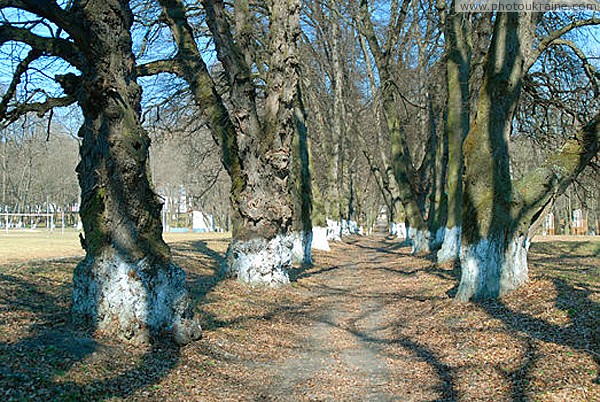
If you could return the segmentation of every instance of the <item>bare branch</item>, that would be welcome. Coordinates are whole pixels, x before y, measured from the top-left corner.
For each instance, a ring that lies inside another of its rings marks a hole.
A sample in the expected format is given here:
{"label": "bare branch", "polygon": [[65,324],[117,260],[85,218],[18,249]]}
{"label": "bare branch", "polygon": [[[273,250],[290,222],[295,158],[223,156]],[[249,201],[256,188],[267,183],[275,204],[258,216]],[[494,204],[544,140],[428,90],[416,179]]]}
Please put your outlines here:
{"label": "bare branch", "polygon": [[237,46],[231,33],[231,28],[227,20],[223,1],[219,0],[201,0],[207,16],[207,22],[214,39],[218,59],[220,60],[229,76],[230,84],[234,85],[234,82],[242,80],[249,80],[251,73],[250,66],[247,64],[242,52]]}
{"label": "bare branch", "polygon": [[62,9],[55,0],[0,0],[0,9],[5,8],[12,7],[33,13],[52,22],[69,34],[76,41],[78,41],[84,37],[79,25],[72,15],[69,12]]}
{"label": "bare branch", "polygon": [[41,102],[24,103],[17,105],[5,115],[3,127],[5,127],[13,123],[25,114],[33,112],[41,117],[56,107],[66,107],[76,102],[76,99],[72,96],[63,96],[65,97],[51,98],[47,98],[45,101]]}
{"label": "bare branch", "polygon": [[593,87],[595,95],[598,96],[599,94],[598,79],[598,74],[593,65],[591,65],[588,59],[581,49],[573,42],[569,40],[563,39],[557,39],[551,43],[551,45],[560,46],[566,46],[570,48],[581,61],[583,64],[583,68]]}
{"label": "bare branch", "polygon": [[575,29],[586,26],[595,25],[600,25],[600,17],[594,17],[589,19],[576,20],[554,31],[549,33],[546,37],[544,37],[537,48],[533,51],[529,60],[527,60],[525,71],[529,70],[540,56],[552,43],[560,38],[567,33]]}
{"label": "bare branch", "polygon": [[542,166],[529,173],[516,183],[516,188],[523,199],[523,206],[519,212],[520,217],[528,218],[532,224],[540,217],[547,206],[552,204],[577,177],[600,150],[600,113],[570,139],[566,141],[560,149],[549,157]]}
{"label": "bare branch", "polygon": [[136,73],[137,77],[142,77],[154,75],[161,73],[171,73],[179,76],[183,76],[183,72],[181,70],[180,65],[178,61],[173,59],[169,59],[167,60],[159,60],[150,62],[136,66]]}
{"label": "bare branch", "polygon": [[379,70],[383,64],[385,54],[378,41],[373,25],[368,7],[368,0],[361,0],[360,5],[359,15],[361,26],[361,31],[367,40],[368,44],[375,59],[375,61]]}
{"label": "bare branch", "polygon": [[81,69],[84,65],[83,56],[75,44],[64,39],[60,38],[49,38],[39,36],[26,29],[3,24],[0,28],[0,46],[9,41],[15,41],[24,43],[30,46],[34,49],[47,55],[59,57],[76,67]]}
{"label": "bare branch", "polygon": [[235,176],[241,169],[241,163],[238,156],[235,127],[212,78],[195,42],[192,29],[187,20],[184,3],[180,0],[159,0],[163,11],[163,15],[170,29],[178,48],[176,59],[181,75],[189,85],[196,104],[200,109],[204,118],[211,129],[215,142],[221,147],[223,163],[229,174]]}
{"label": "bare branch", "polygon": [[18,64],[10,84],[0,103],[0,121],[5,117],[9,101],[14,97],[17,90],[17,88],[21,81],[21,77],[27,70],[30,64],[41,56],[42,53],[36,49],[32,49],[28,54],[22,61]]}

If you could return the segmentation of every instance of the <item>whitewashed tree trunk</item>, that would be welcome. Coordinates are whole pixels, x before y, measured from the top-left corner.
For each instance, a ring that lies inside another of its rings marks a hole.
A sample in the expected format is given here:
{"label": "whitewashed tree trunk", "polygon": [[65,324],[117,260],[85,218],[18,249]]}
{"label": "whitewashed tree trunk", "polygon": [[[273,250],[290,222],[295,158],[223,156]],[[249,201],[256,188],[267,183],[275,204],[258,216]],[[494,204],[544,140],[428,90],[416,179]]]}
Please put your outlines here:
{"label": "whitewashed tree trunk", "polygon": [[411,243],[411,254],[425,254],[430,252],[431,232],[425,228],[420,230],[416,228],[409,227],[407,232],[408,234],[407,240]]}
{"label": "whitewashed tree trunk", "polygon": [[503,238],[483,239],[474,244],[463,244],[460,253],[460,258],[462,270],[460,283],[456,299],[460,301],[481,300],[498,298],[523,285],[528,278],[527,254],[531,243],[527,236],[522,235],[511,238],[508,242]]}
{"label": "whitewashed tree trunk", "polygon": [[292,261],[292,248],[293,238],[288,235],[279,235],[269,240],[258,238],[246,240],[233,239],[227,252],[226,259],[226,264],[227,274],[235,277],[242,282],[255,285],[263,285],[273,287],[289,284],[289,278],[288,271],[291,267]]}
{"label": "whitewashed tree trunk", "polygon": [[326,227],[318,226],[314,226],[312,230],[312,241],[311,248],[314,249],[325,251],[329,252],[330,250],[327,234],[328,229]]}
{"label": "whitewashed tree trunk", "polygon": [[292,243],[292,262],[300,264],[312,264],[312,255],[311,251],[312,247],[313,235],[312,231],[307,233],[305,232],[293,232],[290,236]]}
{"label": "whitewashed tree trunk", "polygon": [[437,253],[437,261],[441,263],[456,261],[459,257],[460,253],[461,239],[461,226],[455,226],[450,228],[446,228],[444,232],[444,236],[442,246]]}
{"label": "whitewashed tree trunk", "polygon": [[177,344],[185,344],[200,338],[202,333],[200,326],[193,318],[193,312],[186,286],[185,272],[173,264],[159,265],[150,263],[143,259],[136,262],[127,262],[116,253],[107,251],[96,257],[89,256],[76,267],[74,277],[73,305],[72,310],[76,319],[91,325],[101,333],[116,336],[134,344],[144,344],[156,339],[172,338]]}
{"label": "whitewashed tree trunk", "polygon": [[84,35],[76,42],[82,49],[82,75],[68,74],[58,78],[65,92],[77,99],[85,120],[78,134],[82,140],[80,148],[80,161],[76,169],[81,190],[81,215],[85,236],[80,238],[87,257],[75,268],[72,298],[72,309],[74,321],[99,331],[136,344],[168,339],[183,344],[201,337],[201,328],[192,316],[192,308],[185,284],[185,273],[172,263],[170,249],[162,238],[161,202],[151,188],[148,167],[148,150],[150,141],[140,122],[141,106],[141,88],[137,85],[130,29],[133,23],[133,16],[127,2],[112,0],[91,0],[86,2],[75,2],[70,11],[81,24]]}

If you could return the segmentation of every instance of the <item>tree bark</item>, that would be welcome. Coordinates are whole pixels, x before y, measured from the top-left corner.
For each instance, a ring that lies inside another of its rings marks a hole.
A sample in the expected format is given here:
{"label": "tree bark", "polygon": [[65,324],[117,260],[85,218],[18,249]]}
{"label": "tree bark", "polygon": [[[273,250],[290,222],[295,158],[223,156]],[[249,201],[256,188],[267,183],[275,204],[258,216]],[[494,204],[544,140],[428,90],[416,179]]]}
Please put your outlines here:
{"label": "tree bark", "polygon": [[[462,275],[457,296],[458,300],[494,298],[521,284],[524,278],[522,265],[514,263],[509,247],[513,242],[513,221],[511,216],[512,190],[509,161],[508,144],[513,116],[520,92],[524,61],[520,48],[518,13],[499,13],[496,20],[491,44],[488,52],[483,79],[477,106],[477,115],[463,146],[465,170],[461,256]],[[501,277],[514,277],[514,285],[499,282]]]}
{"label": "tree bark", "polygon": [[[273,286],[289,283],[288,270],[291,266],[293,242],[292,230],[293,210],[290,170],[292,154],[292,140],[295,132],[294,105],[297,81],[296,43],[299,32],[300,3],[277,0],[271,4],[269,31],[267,40],[269,60],[255,61],[257,65],[264,62],[269,66],[265,79],[267,83],[263,111],[259,117],[255,88],[251,76],[251,55],[241,47],[244,38],[234,38],[223,1],[202,1],[208,25],[214,40],[218,58],[227,76],[231,107],[226,107],[196,45],[192,29],[187,20],[184,3],[179,0],[160,0],[164,15],[178,46],[178,53],[169,70],[183,77],[191,88],[194,98],[222,151],[222,161],[232,180],[230,199],[232,208],[232,240],[226,256],[226,271],[243,282]],[[248,24],[247,11],[241,3],[235,7],[237,25]]]}
{"label": "tree bark", "polygon": [[172,262],[169,248],[163,240],[160,213],[162,204],[150,185],[148,165],[148,149],[150,141],[140,122],[141,88],[136,84],[135,64],[130,33],[133,17],[126,2],[114,0],[93,0],[73,3],[72,11],[81,22],[85,43],[77,43],[85,57],[81,77],[70,74],[58,78],[66,93],[76,97],[84,116],[84,123],[79,132],[82,142],[80,149],[81,159],[77,169],[81,192],[81,207],[80,212],[85,234],[82,243],[86,251],[86,258],[75,268],[72,310],[76,321],[91,326],[101,332],[110,334],[134,343],[144,343],[170,336],[178,343],[186,343],[200,337],[200,327],[194,319],[189,296],[186,289],[184,272]]}
{"label": "tree bark", "polygon": [[448,96],[447,103],[447,116],[444,130],[448,143],[447,198],[447,217],[442,246],[437,255],[438,262],[456,261],[459,256],[461,234],[462,208],[462,178],[463,162],[462,145],[469,129],[470,102],[469,89],[470,59],[470,41],[469,23],[466,13],[457,13],[452,9],[446,19],[446,43],[448,58],[446,64],[446,76]]}
{"label": "tree bark", "polygon": [[302,97],[302,93],[299,85],[298,85],[294,110],[294,115],[296,130],[292,145],[293,146],[292,159],[292,172],[294,196],[294,209],[293,230],[292,234],[294,244],[292,252],[293,261],[302,264],[312,264],[312,253],[311,253],[313,234],[312,219],[312,194],[309,152],[308,135],[306,120],[307,116]]}

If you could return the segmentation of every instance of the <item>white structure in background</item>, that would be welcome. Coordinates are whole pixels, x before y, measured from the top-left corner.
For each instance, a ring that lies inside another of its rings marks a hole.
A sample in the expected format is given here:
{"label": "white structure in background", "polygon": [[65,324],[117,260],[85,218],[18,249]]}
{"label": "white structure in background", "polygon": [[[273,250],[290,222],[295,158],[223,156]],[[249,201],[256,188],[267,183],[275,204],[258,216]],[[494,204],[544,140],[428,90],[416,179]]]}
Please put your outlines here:
{"label": "white structure in background", "polygon": [[573,211],[573,212],[572,226],[575,228],[580,229],[578,228],[583,228],[583,212],[581,209],[577,209]]}
{"label": "white structure in background", "polygon": [[547,214],[545,218],[545,222],[542,233],[544,236],[549,235],[554,235],[555,233],[555,217],[553,212],[551,212]]}
{"label": "white structure in background", "polygon": [[206,215],[200,211],[195,211],[195,209],[192,213],[192,228],[193,232],[198,232],[202,233],[207,232],[214,232],[214,220],[212,215]]}
{"label": "white structure in background", "polygon": [[390,231],[390,235],[394,235],[398,238],[400,238],[405,239],[407,234],[406,231],[406,226],[404,222],[400,223],[395,223],[391,224]]}
{"label": "white structure in background", "polygon": [[328,228],[326,227],[315,226],[312,229],[313,238],[312,239],[311,249],[315,249],[325,251],[330,251],[328,240]]}

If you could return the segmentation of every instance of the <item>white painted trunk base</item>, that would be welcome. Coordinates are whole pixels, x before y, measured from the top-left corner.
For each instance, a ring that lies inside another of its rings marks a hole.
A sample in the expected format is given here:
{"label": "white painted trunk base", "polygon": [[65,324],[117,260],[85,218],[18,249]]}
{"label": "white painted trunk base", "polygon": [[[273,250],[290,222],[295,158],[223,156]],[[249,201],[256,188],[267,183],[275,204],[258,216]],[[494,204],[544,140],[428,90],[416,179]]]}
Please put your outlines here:
{"label": "white painted trunk base", "polygon": [[428,230],[417,230],[419,229],[409,227],[407,240],[410,241],[411,247],[411,254],[421,254],[430,252],[430,248],[431,232]]}
{"label": "white painted trunk base", "polygon": [[315,249],[330,252],[330,248],[328,240],[327,235],[328,228],[316,226],[312,228],[312,246],[311,244],[312,249]]}
{"label": "white painted trunk base", "polygon": [[134,344],[144,344],[170,335],[176,343],[185,344],[200,338],[202,333],[200,326],[193,316],[193,312],[186,286],[185,272],[173,264],[166,266],[150,265],[145,259],[130,264],[113,252],[107,252],[98,258],[88,257],[77,266],[74,273],[74,286],[72,298],[72,309],[75,321],[88,325],[102,332],[118,337]]}
{"label": "white painted trunk base", "polygon": [[292,243],[292,260],[294,263],[305,264],[312,264],[312,258],[311,247],[312,243],[313,235],[312,231],[307,233],[303,232],[293,232],[290,236]]}
{"label": "white painted trunk base", "polygon": [[443,241],[440,249],[437,254],[437,262],[442,263],[456,261],[459,259],[461,239],[461,226],[455,226],[451,228],[445,228]]}
{"label": "white painted trunk base", "polygon": [[528,279],[527,255],[530,245],[530,239],[525,236],[516,236],[509,241],[507,246],[504,241],[495,239],[483,239],[475,244],[461,246],[460,254],[461,268],[461,280],[456,298],[461,301],[493,299],[500,297],[523,285]]}
{"label": "white painted trunk base", "polygon": [[435,234],[430,241],[430,250],[435,250],[439,249],[442,245],[444,240],[446,229],[445,227],[441,227],[436,230]]}
{"label": "white painted trunk base", "polygon": [[340,222],[329,219],[327,219],[327,240],[330,241],[341,241],[341,238],[342,230]]}
{"label": "white painted trunk base", "polygon": [[406,226],[404,222],[400,222],[402,223],[393,223],[390,225],[390,229],[389,231],[390,235],[395,236],[400,239],[406,239],[407,235]]}
{"label": "white painted trunk base", "polygon": [[288,271],[291,267],[292,263],[292,256],[293,240],[292,236],[287,235],[279,235],[270,240],[258,238],[247,240],[240,240],[234,239],[230,245],[227,252],[226,259],[227,266],[225,268],[228,275],[235,276],[242,282],[257,285],[264,285],[274,287],[284,285],[289,283],[289,278]]}

